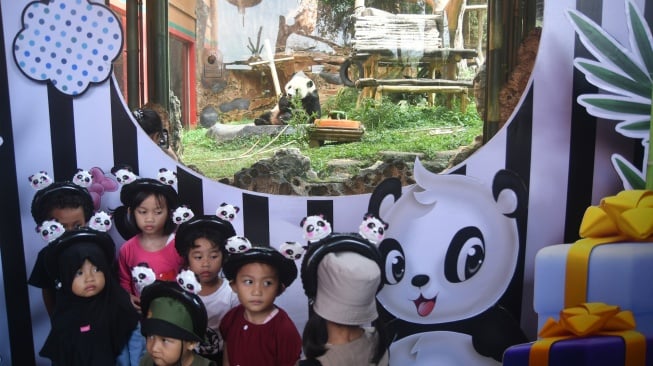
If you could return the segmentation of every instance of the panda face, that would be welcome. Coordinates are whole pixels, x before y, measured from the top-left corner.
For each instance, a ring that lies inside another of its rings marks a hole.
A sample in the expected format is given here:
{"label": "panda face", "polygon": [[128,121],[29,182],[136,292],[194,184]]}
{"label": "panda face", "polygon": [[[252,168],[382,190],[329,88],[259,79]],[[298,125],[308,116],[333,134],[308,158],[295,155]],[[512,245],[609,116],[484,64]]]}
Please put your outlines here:
{"label": "panda face", "polygon": [[313,81],[308,77],[301,71],[294,74],[289,81],[285,84],[285,93],[293,97],[298,95],[300,99],[304,99],[308,95],[315,93],[317,89]]}
{"label": "panda face", "polygon": [[80,169],[79,168],[73,177],[72,182],[77,185],[83,187],[88,188],[92,183],[92,176],[90,172],[86,170]]}
{"label": "panda face", "polygon": [[371,214],[367,214],[359,227],[359,234],[365,238],[372,243],[376,244],[382,240],[389,225],[380,219]]}
{"label": "panda face", "polygon": [[322,215],[314,215],[306,217],[302,220],[300,224],[304,232],[303,236],[311,243],[316,242],[328,236],[332,231],[330,223],[324,219]]}
{"label": "panda face", "polygon": [[89,221],[89,227],[95,230],[102,231],[106,232],[106,231],[110,230],[112,226],[112,222],[111,215],[103,211],[98,211],[93,215]]}
{"label": "panda face", "polygon": [[113,174],[116,176],[116,180],[121,184],[123,185],[128,184],[136,180],[138,177],[130,170],[122,168],[123,169],[119,169]]}
{"label": "panda face", "polygon": [[139,296],[144,287],[155,282],[156,278],[155,272],[151,269],[147,263],[141,263],[138,265],[133,267],[131,271],[132,280],[137,293]]}
{"label": "panda face", "polygon": [[36,231],[41,237],[45,242],[50,242],[56,239],[63,234],[65,230],[62,224],[55,220],[46,220],[36,227]]}
{"label": "panda face", "polygon": [[238,213],[240,209],[239,207],[231,205],[232,204],[222,203],[218,209],[216,211],[216,215],[224,220],[229,221],[233,221]]}
{"label": "panda face", "polygon": [[177,283],[185,290],[192,293],[197,294],[201,291],[202,287],[195,274],[193,271],[187,269],[180,271],[176,278]]}
{"label": "panda face", "polygon": [[29,176],[30,185],[36,190],[39,190],[44,188],[48,186],[52,183],[52,180],[45,171],[41,171],[39,172]]}
{"label": "panda face", "polygon": [[247,238],[240,236],[233,236],[228,238],[225,244],[225,249],[230,253],[241,253],[246,251],[252,248],[251,242]]}
{"label": "panda face", "polygon": [[[482,312],[495,304],[505,291],[514,273],[519,247],[518,233],[515,221],[503,215],[507,205],[495,201],[490,190],[471,178],[458,175],[435,175],[424,171],[415,175],[418,181],[416,186],[405,193],[384,216],[389,225],[386,237],[379,246],[384,258],[384,277],[386,284],[377,296],[381,304],[397,318],[420,324],[431,324],[466,319]],[[417,164],[414,170],[425,169]]]}
{"label": "panda face", "polygon": [[172,218],[173,222],[178,225],[188,221],[194,217],[194,214],[191,209],[185,206],[180,206],[173,211]]}
{"label": "panda face", "polygon": [[286,257],[292,260],[297,260],[301,258],[306,249],[297,242],[284,242],[280,247],[279,251]]}
{"label": "panda face", "polygon": [[157,174],[157,178],[161,183],[169,185],[175,185],[177,182],[177,176],[176,172],[169,170],[165,168],[161,168]]}

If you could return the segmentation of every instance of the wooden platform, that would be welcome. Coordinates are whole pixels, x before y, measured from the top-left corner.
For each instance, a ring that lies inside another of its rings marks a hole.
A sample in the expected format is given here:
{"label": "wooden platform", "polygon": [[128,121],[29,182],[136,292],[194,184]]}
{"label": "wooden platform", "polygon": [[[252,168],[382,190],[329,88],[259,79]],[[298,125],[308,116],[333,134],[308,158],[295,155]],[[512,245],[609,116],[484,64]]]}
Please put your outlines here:
{"label": "wooden platform", "polygon": [[319,119],[315,121],[314,125],[308,128],[309,142],[309,147],[318,147],[323,145],[325,141],[346,142],[360,141],[364,131],[362,124],[358,121],[343,119]]}

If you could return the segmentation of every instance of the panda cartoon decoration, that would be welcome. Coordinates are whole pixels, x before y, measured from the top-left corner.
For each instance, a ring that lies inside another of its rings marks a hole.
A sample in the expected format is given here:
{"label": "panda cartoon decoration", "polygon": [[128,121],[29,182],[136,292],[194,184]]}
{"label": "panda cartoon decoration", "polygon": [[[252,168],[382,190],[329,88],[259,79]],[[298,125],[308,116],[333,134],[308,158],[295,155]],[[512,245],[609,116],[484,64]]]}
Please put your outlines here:
{"label": "panda cartoon decoration", "polygon": [[498,303],[513,278],[520,248],[520,237],[515,215],[525,208],[526,190],[521,179],[511,172],[503,170],[495,174],[492,191],[475,179],[462,175],[439,175],[428,172],[417,159],[414,170],[416,184],[402,193],[400,183],[392,178],[381,183],[371,196],[368,211],[378,217],[383,200],[392,193],[396,201],[389,207],[384,203],[383,217],[389,226],[379,247],[385,262],[384,287],[377,295],[382,317],[388,326],[392,343],[390,347],[390,365],[501,365],[503,352],[510,346],[528,341],[517,320]]}
{"label": "panda cartoon decoration", "polygon": [[318,91],[314,82],[302,70],[295,73],[285,85],[283,94],[274,108],[254,120],[255,125],[286,125],[292,116],[292,99],[297,95],[301,100],[302,108],[309,117],[308,123],[313,123],[315,119],[321,117],[321,109]]}

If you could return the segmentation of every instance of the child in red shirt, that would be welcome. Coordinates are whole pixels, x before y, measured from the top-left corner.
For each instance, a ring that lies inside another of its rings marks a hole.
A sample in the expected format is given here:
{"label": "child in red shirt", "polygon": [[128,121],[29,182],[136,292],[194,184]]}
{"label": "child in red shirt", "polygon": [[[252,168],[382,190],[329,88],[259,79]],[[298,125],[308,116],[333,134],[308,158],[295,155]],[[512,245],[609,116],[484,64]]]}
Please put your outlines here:
{"label": "child in red shirt", "polygon": [[[295,365],[301,355],[301,338],[296,327],[285,311],[275,305],[274,300],[297,278],[297,268],[293,260],[289,259],[271,247],[251,247],[242,252],[230,254],[223,266],[224,273],[241,304],[228,312],[221,321],[220,330],[225,342],[223,365],[270,365],[285,366]],[[244,238],[238,238],[243,242],[250,243]]]}

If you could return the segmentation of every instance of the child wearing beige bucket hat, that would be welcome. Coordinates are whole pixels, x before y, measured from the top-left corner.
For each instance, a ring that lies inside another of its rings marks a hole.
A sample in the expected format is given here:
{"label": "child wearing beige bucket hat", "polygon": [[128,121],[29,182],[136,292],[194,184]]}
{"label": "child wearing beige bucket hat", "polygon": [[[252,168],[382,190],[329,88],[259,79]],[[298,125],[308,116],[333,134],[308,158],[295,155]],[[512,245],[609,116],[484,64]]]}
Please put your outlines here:
{"label": "child wearing beige bucket hat", "polygon": [[357,234],[332,234],[316,243],[309,246],[303,261],[301,271],[302,284],[309,299],[309,317],[303,332],[303,349],[305,357],[298,365],[346,366],[351,365],[388,365],[388,353],[384,327],[378,317],[376,300],[375,296],[382,284],[381,277],[381,256],[375,245]]}

